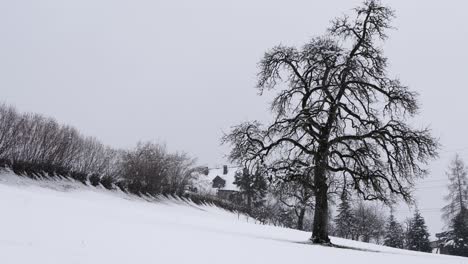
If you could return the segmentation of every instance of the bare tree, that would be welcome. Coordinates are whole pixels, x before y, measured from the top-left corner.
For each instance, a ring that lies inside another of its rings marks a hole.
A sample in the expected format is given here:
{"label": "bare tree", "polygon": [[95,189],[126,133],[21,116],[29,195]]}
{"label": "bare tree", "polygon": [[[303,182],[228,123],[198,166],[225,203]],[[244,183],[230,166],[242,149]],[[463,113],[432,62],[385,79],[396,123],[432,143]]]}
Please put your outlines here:
{"label": "bare tree", "polygon": [[226,137],[233,146],[230,156],[233,160],[247,153],[252,157],[264,160],[290,157],[294,166],[313,169],[313,183],[303,182],[315,195],[315,208],[312,239],[313,243],[329,243],[328,231],[329,197],[330,180],[333,174],[339,174],[349,179],[349,186],[365,199],[388,202],[395,196],[411,201],[411,189],[415,178],[423,177],[427,171],[421,166],[437,155],[438,142],[430,135],[429,129],[413,129],[407,123],[408,119],[416,114],[418,109],[417,96],[398,80],[387,76],[387,61],[378,45],[386,39],[385,30],[389,28],[393,11],[378,1],[370,0],[355,9],[352,16],[345,16],[334,20],[326,36],[314,38],[300,49],[292,47],[278,46],[267,52],[259,64],[258,87],[261,93],[271,90],[278,90],[271,106],[275,121],[265,127],[256,122],[245,123],[238,126]]}
{"label": "bare tree", "polygon": [[196,165],[196,160],[185,153],[176,153],[168,155],[168,161],[167,165],[168,171],[168,186],[170,186],[172,192],[180,195],[192,185],[194,181],[196,176],[200,174],[203,168]]}
{"label": "bare tree", "polygon": [[126,151],[121,160],[121,168],[122,177],[129,185],[130,191],[139,192],[146,192],[151,194],[168,193],[182,194],[191,182],[192,178],[202,168],[194,167],[195,161],[186,154],[175,153],[175,154],[168,153],[165,146],[148,142],[146,143],[139,143],[134,150]]}
{"label": "bare tree", "polygon": [[1,103],[0,108],[0,157],[3,159],[11,159],[11,156],[16,143],[16,138],[19,134],[20,122],[20,118],[17,112],[13,107],[9,107]]}
{"label": "bare tree", "polygon": [[82,136],[75,128],[68,126],[58,124],[54,119],[44,117],[38,114],[27,113],[23,114],[18,114],[14,108],[3,105],[0,105],[0,158],[15,163],[29,164],[30,167],[46,166],[53,167],[86,174],[115,175],[115,173],[110,173],[112,164],[112,160],[116,158],[115,156],[116,152],[110,148],[105,146],[95,138]]}
{"label": "bare tree", "polygon": [[306,188],[302,185],[295,181],[289,182],[282,181],[278,181],[273,189],[279,201],[287,207],[292,209],[297,220],[295,228],[299,230],[305,230],[304,222],[307,211],[313,210],[314,203],[313,194],[310,189]]}
{"label": "bare tree", "polygon": [[93,137],[84,137],[76,128],[66,125],[61,125],[53,119],[37,114],[28,113],[20,114],[13,108],[0,104],[0,158],[3,166],[14,165],[19,173],[25,173],[30,175],[46,173],[63,176],[69,176],[86,184],[89,182],[96,187],[100,184],[111,190],[116,182],[120,187],[128,188],[135,193],[149,193],[153,194],[165,192],[181,195],[192,182],[196,174],[201,168],[195,166],[195,160],[184,153],[168,153],[163,145],[148,143],[141,143],[133,150],[125,151],[112,149]]}

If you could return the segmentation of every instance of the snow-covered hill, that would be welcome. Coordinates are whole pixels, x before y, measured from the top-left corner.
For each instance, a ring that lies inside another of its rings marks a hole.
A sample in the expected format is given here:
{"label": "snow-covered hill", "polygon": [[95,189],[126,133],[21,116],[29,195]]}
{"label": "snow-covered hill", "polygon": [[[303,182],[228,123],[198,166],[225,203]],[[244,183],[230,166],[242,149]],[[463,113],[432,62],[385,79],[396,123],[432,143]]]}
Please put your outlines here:
{"label": "snow-covered hill", "polygon": [[468,259],[400,250],[335,238],[332,240],[336,244],[357,249],[343,249],[318,246],[308,244],[309,233],[277,227],[260,225],[251,219],[213,207],[202,207],[176,200],[162,200],[157,203],[147,201],[121,193],[86,187],[80,184],[66,181],[59,182],[35,181],[2,172],[0,176],[0,263],[5,264],[36,264],[109,263],[116,264],[127,263],[131,264],[144,263],[197,263],[210,264],[267,263],[271,264],[282,263],[354,263],[401,264],[405,263],[418,264],[457,264],[468,263]]}

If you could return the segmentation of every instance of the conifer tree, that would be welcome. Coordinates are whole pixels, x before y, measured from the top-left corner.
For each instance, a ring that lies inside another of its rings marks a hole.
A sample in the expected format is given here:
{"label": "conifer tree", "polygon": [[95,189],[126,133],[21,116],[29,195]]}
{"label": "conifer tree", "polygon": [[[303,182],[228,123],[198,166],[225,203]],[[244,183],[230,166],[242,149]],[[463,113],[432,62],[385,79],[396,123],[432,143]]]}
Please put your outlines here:
{"label": "conifer tree", "polygon": [[428,233],[424,218],[421,215],[419,211],[416,211],[414,216],[410,223],[410,224],[407,236],[407,249],[415,251],[431,252],[429,237],[429,233]]}
{"label": "conifer tree", "polygon": [[468,178],[468,173],[463,161],[457,154],[453,160],[449,168],[449,172],[447,173],[449,180],[449,186],[448,184],[449,193],[444,199],[449,203],[442,209],[444,218],[450,223],[450,230],[446,233],[447,235],[444,239],[445,245],[450,255],[468,256]]}
{"label": "conifer tree", "polygon": [[338,213],[335,219],[335,232],[338,237],[347,238],[352,238],[354,222],[354,216],[349,202],[348,195],[346,189],[343,189],[341,196],[341,202],[338,207]]}
{"label": "conifer tree", "polygon": [[468,173],[463,161],[457,154],[451,163],[447,175],[449,179],[449,186],[448,184],[449,193],[444,199],[449,203],[442,209],[444,218],[450,223],[452,223],[455,217],[459,215],[463,209],[468,209]]}
{"label": "conifer tree", "polygon": [[249,210],[252,210],[252,206],[258,204],[265,197],[268,185],[266,179],[262,174],[259,165],[252,174],[247,167],[242,170],[243,171],[238,171],[235,176],[234,184],[240,188],[241,192],[247,199],[247,206]]}
{"label": "conifer tree", "polygon": [[451,233],[452,237],[451,238],[450,243],[446,243],[448,250],[451,255],[463,256],[468,257],[468,209],[462,209],[460,213],[453,219],[451,227],[454,230]]}
{"label": "conifer tree", "polygon": [[385,247],[386,246],[397,248],[403,248],[404,246],[404,235],[403,228],[401,224],[397,222],[393,214],[391,214],[388,221],[386,228],[386,233],[384,243]]}

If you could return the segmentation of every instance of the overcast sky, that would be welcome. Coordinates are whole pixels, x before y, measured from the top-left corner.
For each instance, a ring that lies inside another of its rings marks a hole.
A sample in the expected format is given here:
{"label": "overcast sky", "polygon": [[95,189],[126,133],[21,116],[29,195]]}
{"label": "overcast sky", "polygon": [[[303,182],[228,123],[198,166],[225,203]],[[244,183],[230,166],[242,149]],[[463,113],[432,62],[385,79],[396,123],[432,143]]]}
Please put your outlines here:
{"label": "overcast sky", "polygon": [[[263,0],[259,1],[245,0],[228,1],[210,0],[163,1],[147,0],[41,0],[0,0],[0,100],[15,106],[20,110],[41,113],[78,128],[85,134],[95,136],[105,143],[115,147],[132,147],[140,140],[151,140],[166,143],[171,150],[183,150],[199,158],[199,163],[213,166],[223,163],[227,149],[218,145],[222,133],[241,121],[268,118],[267,98],[259,97],[255,89],[256,65],[266,50],[278,44],[301,45],[314,36],[323,34],[332,18],[347,12],[362,1],[339,0],[327,1],[297,0],[281,1]],[[383,48],[390,60],[392,74],[420,93],[421,113],[413,126],[419,127],[429,125],[443,145],[439,159],[430,164],[431,175],[419,185],[418,195],[419,205],[432,233],[440,231],[443,225],[439,210],[443,205],[442,197],[446,192],[444,171],[456,151],[468,161],[467,113],[466,100],[468,93],[466,82],[468,71],[468,23],[466,19],[467,1],[394,1],[388,1],[398,14],[393,24],[399,29],[390,32],[390,38]],[[408,214],[408,207],[403,206],[397,211],[401,219]]]}

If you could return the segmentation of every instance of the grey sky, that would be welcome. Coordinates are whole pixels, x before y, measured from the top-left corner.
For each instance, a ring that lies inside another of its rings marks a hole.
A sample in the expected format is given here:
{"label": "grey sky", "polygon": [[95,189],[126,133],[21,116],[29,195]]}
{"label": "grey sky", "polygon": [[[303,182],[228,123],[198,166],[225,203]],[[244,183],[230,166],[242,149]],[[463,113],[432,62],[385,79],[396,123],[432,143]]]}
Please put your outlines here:
{"label": "grey sky", "polygon": [[[199,158],[201,164],[213,165],[223,163],[227,148],[219,147],[219,137],[231,126],[245,120],[254,119],[265,120],[268,116],[267,99],[258,96],[255,88],[256,64],[266,50],[277,44],[301,45],[313,36],[323,34],[331,18],[342,14],[361,2],[345,0],[323,1],[279,1],[265,0],[257,1],[241,0],[226,2],[215,0],[184,1],[120,0],[46,0],[14,1],[0,0],[0,88],[2,101],[17,106],[20,111],[38,112],[75,126],[85,134],[95,136],[107,144],[117,147],[131,147],[139,140],[165,141],[171,150],[184,150]],[[468,154],[466,97],[468,93],[465,79],[468,68],[468,24],[466,20],[467,1],[387,1],[398,11],[394,25],[399,29],[392,32],[384,48],[390,60],[391,72],[420,94],[421,114],[415,122],[415,126],[430,125],[443,146],[439,159],[430,164],[431,176],[420,185],[418,191],[419,205],[432,233],[440,230],[442,226],[439,209],[443,204],[442,197],[446,191],[444,170],[456,151],[467,161]],[[403,206],[398,210],[401,219],[408,209]]]}

